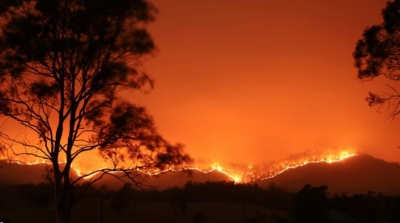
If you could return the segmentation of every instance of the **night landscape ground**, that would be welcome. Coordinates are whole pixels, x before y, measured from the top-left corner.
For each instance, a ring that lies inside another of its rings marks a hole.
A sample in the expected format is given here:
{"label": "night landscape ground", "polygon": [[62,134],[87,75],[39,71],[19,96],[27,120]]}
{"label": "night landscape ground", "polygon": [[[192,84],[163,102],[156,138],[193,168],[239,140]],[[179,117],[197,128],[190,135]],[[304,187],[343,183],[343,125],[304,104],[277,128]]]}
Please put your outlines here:
{"label": "night landscape ground", "polygon": [[[326,197],[327,210],[332,212],[329,218],[342,218],[346,216],[359,222],[383,222],[396,218],[395,214],[399,209],[400,181],[398,177],[400,173],[400,164],[386,162],[367,155],[358,155],[337,163],[313,163],[286,171],[270,179],[260,180],[246,184],[231,182],[229,177],[217,171],[203,173],[198,171],[184,172],[169,172],[156,176],[146,178],[148,185],[159,185],[159,187],[145,187],[141,190],[126,186],[114,178],[105,178],[89,189],[86,194],[74,209],[70,222],[216,222],[290,222],[295,203],[299,202],[296,197],[304,189],[306,184],[311,184],[310,192],[316,189],[314,193],[322,192]],[[51,187],[43,182],[43,176],[44,164],[34,165],[23,165],[2,161],[0,172],[1,191],[0,195],[0,216],[8,219],[12,222],[25,222],[29,219],[34,222],[54,222],[51,195]],[[84,190],[82,185],[76,188],[77,195]],[[327,185],[327,190],[322,189],[321,185]],[[303,206],[311,205],[304,202]]]}

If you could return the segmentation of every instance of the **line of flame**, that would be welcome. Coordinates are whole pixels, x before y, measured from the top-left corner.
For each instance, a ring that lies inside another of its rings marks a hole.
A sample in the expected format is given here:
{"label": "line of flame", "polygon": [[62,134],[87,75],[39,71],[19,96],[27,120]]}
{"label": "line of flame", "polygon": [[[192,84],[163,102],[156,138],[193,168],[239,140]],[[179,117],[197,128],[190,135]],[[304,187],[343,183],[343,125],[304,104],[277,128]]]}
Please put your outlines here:
{"label": "line of flame", "polygon": [[[222,165],[215,163],[209,165],[189,166],[184,168],[176,169],[172,168],[155,172],[151,172],[141,171],[144,173],[150,175],[158,175],[162,173],[175,171],[194,170],[205,173],[209,173],[215,171],[222,173],[236,183],[248,183],[257,180],[262,180],[272,178],[288,170],[303,166],[312,163],[333,163],[340,162],[344,160],[359,155],[355,152],[343,151],[335,155],[331,153],[327,154],[306,154],[307,156],[295,159],[289,159],[273,163],[264,167],[257,167],[252,165],[248,165],[244,168],[236,167],[237,168]],[[19,160],[9,160],[8,158],[7,162],[25,165],[50,164],[44,160],[35,160],[27,162]],[[92,172],[94,170],[84,170],[77,165],[73,165],[72,168],[78,176],[84,176],[84,174]],[[97,174],[92,174],[83,178],[88,179]],[[97,166],[97,169],[104,168],[104,167]],[[0,159],[1,161],[6,159]]]}

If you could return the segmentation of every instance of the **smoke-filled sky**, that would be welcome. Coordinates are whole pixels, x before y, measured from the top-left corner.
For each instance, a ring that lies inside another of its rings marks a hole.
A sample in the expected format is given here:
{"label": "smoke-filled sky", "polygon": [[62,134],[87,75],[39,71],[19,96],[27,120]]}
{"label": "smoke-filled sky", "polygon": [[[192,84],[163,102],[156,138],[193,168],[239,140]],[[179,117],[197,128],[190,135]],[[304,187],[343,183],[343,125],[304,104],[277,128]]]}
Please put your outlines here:
{"label": "smoke-filled sky", "polygon": [[360,39],[365,28],[381,22],[381,10],[386,4],[385,0],[230,0],[203,0],[199,1],[175,0],[152,0],[159,10],[156,21],[148,27],[159,49],[158,55],[145,61],[145,69],[156,81],[155,89],[148,95],[129,95],[132,99],[147,107],[154,117],[159,130],[169,141],[183,143],[190,154],[198,160],[241,163],[252,163],[267,162],[284,158],[292,154],[312,150],[351,148],[390,161],[400,161],[400,137],[400,118],[390,121],[386,107],[370,108],[364,99],[369,91],[389,91],[383,80],[361,81],[357,79],[357,71],[354,67],[352,55],[356,41]]}

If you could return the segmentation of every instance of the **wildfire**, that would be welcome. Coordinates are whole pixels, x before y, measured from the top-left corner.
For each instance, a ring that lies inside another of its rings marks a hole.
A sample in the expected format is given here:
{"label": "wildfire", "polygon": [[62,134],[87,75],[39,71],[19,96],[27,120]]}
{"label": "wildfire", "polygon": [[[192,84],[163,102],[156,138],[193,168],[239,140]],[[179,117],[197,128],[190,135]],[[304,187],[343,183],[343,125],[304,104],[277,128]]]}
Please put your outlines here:
{"label": "wildfire", "polygon": [[[342,151],[334,155],[333,153],[315,155],[311,156],[306,156],[297,160],[296,159],[291,162],[286,162],[286,165],[282,166],[280,170],[278,169],[270,175],[268,176],[262,177],[261,180],[264,179],[268,179],[276,176],[290,169],[292,169],[309,164],[314,163],[328,163],[328,164],[340,162],[351,157],[357,156],[358,154],[359,153],[348,151]],[[306,155],[311,155],[307,153],[306,153]]]}
{"label": "wildfire", "polygon": [[[312,151],[294,155],[286,159],[280,161],[262,165],[251,165],[229,164],[211,163],[213,164],[198,164],[195,166],[189,166],[185,168],[177,169],[172,169],[174,168],[156,172],[142,172],[149,175],[157,175],[164,172],[192,170],[208,173],[216,171],[225,175],[236,183],[246,183],[258,180],[266,179],[274,177],[290,169],[292,169],[312,163],[327,163],[329,164],[339,162],[351,157],[357,156],[359,154],[348,149],[343,151],[338,151],[318,152]],[[72,167],[78,176],[83,176],[86,174],[102,168],[106,168],[106,164],[86,166],[80,166],[77,164],[73,165]],[[50,164],[50,163],[43,160],[14,160],[8,159],[7,162],[15,163],[23,165],[27,165]],[[94,176],[95,174],[84,177],[88,179]]]}
{"label": "wildfire", "polygon": [[240,183],[242,182],[242,178],[239,173],[234,173],[232,170],[226,169],[218,164],[216,163],[211,166],[211,170],[208,170],[208,172],[217,171],[227,176],[232,179],[235,183]]}

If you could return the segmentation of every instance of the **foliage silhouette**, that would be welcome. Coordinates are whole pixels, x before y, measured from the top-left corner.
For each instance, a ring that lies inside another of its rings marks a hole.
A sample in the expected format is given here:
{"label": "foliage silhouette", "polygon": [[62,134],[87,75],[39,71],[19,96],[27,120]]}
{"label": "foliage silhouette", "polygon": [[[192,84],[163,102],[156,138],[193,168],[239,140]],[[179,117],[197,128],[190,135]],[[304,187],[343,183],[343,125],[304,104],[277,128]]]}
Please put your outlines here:
{"label": "foliage silhouette", "polygon": [[129,192],[130,186],[129,184],[125,184],[116,192],[112,200],[111,201],[111,208],[116,211],[120,214],[123,210],[124,209],[128,206],[129,202]]}
{"label": "foliage silhouette", "polygon": [[[139,183],[137,170],[154,171],[182,164],[190,161],[190,157],[183,153],[181,144],[173,145],[166,141],[157,131],[152,118],[144,108],[123,99],[122,91],[128,92],[134,90],[145,92],[153,88],[153,80],[141,70],[141,59],[155,51],[155,46],[150,35],[145,29],[145,25],[153,20],[156,13],[155,7],[145,0],[121,0],[116,2],[107,0],[2,0],[0,4],[0,89],[0,117],[7,118],[12,125],[18,124],[26,134],[13,135],[1,129],[0,136],[7,147],[16,155],[26,155],[46,160],[52,164],[52,169],[48,172],[47,179],[53,184],[57,222],[67,222],[72,208],[80,196],[72,196],[73,188],[87,175],[74,179],[70,179],[71,166],[79,156],[93,150],[97,151],[112,167],[94,171],[99,174],[90,183],[95,182],[105,174],[124,173],[116,176],[122,180],[133,183]],[[30,139],[35,134],[37,139]],[[60,167],[59,162],[66,162]]]}
{"label": "foliage silhouette", "polygon": [[[383,22],[380,24],[369,27],[364,31],[362,39],[358,40],[353,56],[355,61],[354,65],[358,70],[358,78],[362,80],[369,80],[377,77],[382,76],[394,82],[400,81],[400,0],[396,0],[392,1],[388,1],[386,7],[382,10]],[[381,105],[387,103],[390,110],[390,116],[393,120],[400,112],[400,94],[398,90],[391,85],[387,85],[389,88],[391,93],[380,94],[372,92],[371,91],[366,99],[369,105],[372,106]]]}
{"label": "foliage silhouette", "polygon": [[320,223],[328,221],[327,211],[329,210],[329,202],[326,194],[328,189],[327,186],[314,187],[308,184],[303,187],[303,189],[296,194],[293,207],[291,211],[291,216],[294,218],[295,222],[303,223],[316,223],[320,222]]}

